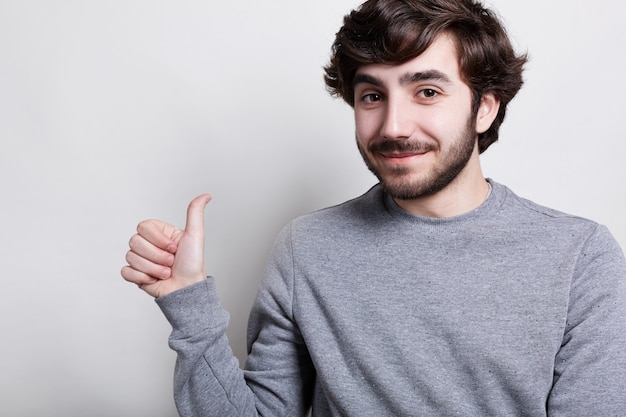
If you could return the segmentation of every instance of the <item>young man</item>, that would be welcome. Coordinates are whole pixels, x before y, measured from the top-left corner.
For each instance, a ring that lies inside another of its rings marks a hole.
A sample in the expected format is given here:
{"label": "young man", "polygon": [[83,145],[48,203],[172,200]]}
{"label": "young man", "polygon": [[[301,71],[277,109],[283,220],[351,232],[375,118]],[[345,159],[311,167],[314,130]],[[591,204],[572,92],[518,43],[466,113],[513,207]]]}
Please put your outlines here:
{"label": "young man", "polygon": [[219,306],[213,278],[205,278],[203,258],[203,209],[211,197],[203,194],[190,203],[185,230],[157,221],[142,222],[131,242],[122,276],[154,297],[173,327],[169,345],[178,353],[175,381],[176,403],[182,416],[304,416],[312,406],[313,416],[547,416],[623,416],[626,409],[626,263],[622,252],[607,230],[594,222],[560,213],[519,198],[504,186],[483,177],[478,156],[495,141],[508,104],[521,86],[525,57],[516,55],[497,17],[473,0],[370,0],[346,17],[336,39],[325,79],[330,90],[354,107],[358,150],[381,183],[359,198],[294,220],[281,232],[267,266],[249,322],[249,355],[245,371],[240,370],[226,339],[227,315]]}

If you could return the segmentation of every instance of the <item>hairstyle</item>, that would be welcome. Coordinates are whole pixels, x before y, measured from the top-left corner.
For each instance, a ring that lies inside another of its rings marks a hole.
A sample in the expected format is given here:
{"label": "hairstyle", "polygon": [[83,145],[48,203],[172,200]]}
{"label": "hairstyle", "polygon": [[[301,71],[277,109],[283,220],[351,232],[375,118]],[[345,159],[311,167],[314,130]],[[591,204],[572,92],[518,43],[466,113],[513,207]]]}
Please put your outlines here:
{"label": "hairstyle", "polygon": [[483,93],[493,93],[500,101],[499,112],[490,128],[478,136],[479,152],[483,152],[498,139],[498,130],[505,116],[506,108],[523,84],[522,72],[528,56],[516,54],[504,28],[497,16],[477,0],[369,0],[344,17],[344,23],[337,34],[332,47],[330,62],[325,68],[325,82],[331,95],[343,98],[350,106],[354,106],[354,92],[353,79],[358,67],[375,63],[398,65],[417,57],[427,49],[440,34],[450,35],[455,43],[462,80],[468,84],[472,91],[472,112],[477,113]]}

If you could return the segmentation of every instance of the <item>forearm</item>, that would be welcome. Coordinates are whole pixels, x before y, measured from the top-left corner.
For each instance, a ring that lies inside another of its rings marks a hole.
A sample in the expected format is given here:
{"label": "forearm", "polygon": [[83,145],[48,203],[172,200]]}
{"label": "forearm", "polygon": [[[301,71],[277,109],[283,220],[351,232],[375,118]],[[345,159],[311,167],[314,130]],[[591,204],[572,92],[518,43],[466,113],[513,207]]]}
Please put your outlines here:
{"label": "forearm", "polygon": [[177,352],[177,359],[174,380],[174,392],[176,404],[181,416],[256,416],[255,397],[247,385],[237,360],[233,355],[225,334],[228,323],[228,315],[220,306],[212,277],[207,280],[158,299],[157,303],[172,326],[172,332],[169,341],[170,347]]}
{"label": "forearm", "polygon": [[277,417],[292,417],[305,415],[310,405],[315,377],[315,370],[304,341],[292,314],[293,286],[292,260],[288,233],[284,232],[279,238],[268,263],[258,295],[251,312],[248,335],[249,354],[245,373],[240,369],[228,343],[225,333],[228,323],[228,315],[220,306],[213,277],[156,300],[173,327],[169,346],[178,353],[174,387],[177,406],[181,416],[244,416],[269,415]]}

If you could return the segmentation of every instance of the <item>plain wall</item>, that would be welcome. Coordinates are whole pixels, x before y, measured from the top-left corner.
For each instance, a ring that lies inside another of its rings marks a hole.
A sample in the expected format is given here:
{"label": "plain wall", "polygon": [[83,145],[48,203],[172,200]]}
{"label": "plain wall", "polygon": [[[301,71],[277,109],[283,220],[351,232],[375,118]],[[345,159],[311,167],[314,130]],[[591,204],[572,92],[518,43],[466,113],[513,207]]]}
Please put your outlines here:
{"label": "plain wall", "polygon": [[[197,193],[210,192],[214,198],[207,210],[207,270],[217,277],[223,303],[232,320],[229,336],[236,356],[244,360],[246,319],[267,254],[279,229],[294,216],[358,196],[375,183],[355,149],[351,108],[325,94],[321,68],[328,59],[329,47],[344,14],[359,3],[349,0],[242,2],[178,1],[0,0],[0,254],[2,277],[0,295],[0,414],[4,416],[175,416],[171,383],[175,357],[167,345],[169,326],[151,298],[119,277],[128,241],[140,219],[159,218],[183,226],[186,205]],[[525,86],[511,105],[498,142],[483,157],[485,175],[505,184],[521,195],[557,209],[595,219],[609,227],[622,246],[626,248],[626,133],[625,122],[626,26],[623,21],[625,5],[611,0],[586,1],[492,0],[503,17],[518,50],[530,52]]]}

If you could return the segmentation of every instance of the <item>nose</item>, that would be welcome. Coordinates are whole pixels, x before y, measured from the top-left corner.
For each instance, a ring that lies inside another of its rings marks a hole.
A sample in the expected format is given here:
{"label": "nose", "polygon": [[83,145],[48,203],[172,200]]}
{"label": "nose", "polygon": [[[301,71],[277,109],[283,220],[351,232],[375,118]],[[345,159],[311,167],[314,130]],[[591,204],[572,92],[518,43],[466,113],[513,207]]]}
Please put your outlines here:
{"label": "nose", "polygon": [[390,97],[387,101],[383,123],[381,127],[381,136],[387,139],[398,140],[408,139],[412,135],[415,124],[415,114],[412,114],[413,109],[411,107],[410,102],[401,97]]}

